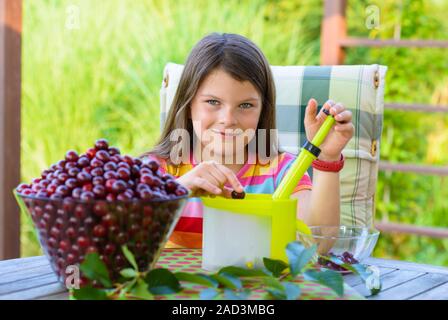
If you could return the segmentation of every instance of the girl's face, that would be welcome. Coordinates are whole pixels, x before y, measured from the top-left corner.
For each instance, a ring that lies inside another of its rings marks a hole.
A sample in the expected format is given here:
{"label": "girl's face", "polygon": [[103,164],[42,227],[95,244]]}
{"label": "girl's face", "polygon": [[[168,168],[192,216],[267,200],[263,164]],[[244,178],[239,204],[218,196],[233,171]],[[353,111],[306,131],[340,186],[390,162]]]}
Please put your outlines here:
{"label": "girl's face", "polygon": [[[233,78],[223,70],[218,68],[205,77],[191,103],[191,117],[193,124],[194,133],[201,143],[203,150],[207,145],[214,157],[222,160],[226,156],[232,156],[244,154],[246,146],[253,137],[256,131],[262,108],[262,103],[261,96],[253,85],[248,81],[241,82]],[[237,139],[244,142],[238,144]]]}

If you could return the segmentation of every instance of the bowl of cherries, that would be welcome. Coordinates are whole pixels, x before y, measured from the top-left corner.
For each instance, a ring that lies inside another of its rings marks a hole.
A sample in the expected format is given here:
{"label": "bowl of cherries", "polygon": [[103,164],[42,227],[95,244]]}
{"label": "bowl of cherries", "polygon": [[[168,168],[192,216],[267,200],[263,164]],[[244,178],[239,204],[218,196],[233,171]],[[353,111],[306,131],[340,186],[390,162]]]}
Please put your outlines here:
{"label": "bowl of cherries", "polygon": [[134,254],[140,271],[144,272],[154,267],[160,253],[174,228],[189,195],[189,190],[177,183],[173,176],[161,172],[158,162],[153,160],[148,161],[121,154],[118,148],[109,146],[106,139],[98,139],[94,146],[81,155],[70,149],[63,159],[42,172],[41,177],[33,179],[30,184],[22,183],[13,191],[21,208],[31,217],[42,248],[60,282],[66,283],[66,267],[82,263],[88,253],[97,253],[108,269],[111,279],[118,279],[120,270],[130,266],[121,249],[124,244]]}

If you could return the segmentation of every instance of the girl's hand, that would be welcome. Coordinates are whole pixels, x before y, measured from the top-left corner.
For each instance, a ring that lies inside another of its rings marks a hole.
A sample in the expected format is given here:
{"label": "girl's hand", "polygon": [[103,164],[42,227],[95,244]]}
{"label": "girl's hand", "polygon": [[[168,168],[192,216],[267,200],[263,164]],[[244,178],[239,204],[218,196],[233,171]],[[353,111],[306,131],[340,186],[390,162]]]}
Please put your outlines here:
{"label": "girl's hand", "polygon": [[[185,187],[191,190],[194,197],[205,195],[220,195],[229,198],[231,198],[232,191],[243,192],[244,190],[234,173],[227,167],[214,161],[206,161],[200,163],[190,171],[176,180]],[[224,186],[225,182],[229,182],[233,189]]]}
{"label": "girl's hand", "polygon": [[[328,100],[322,107],[326,109],[335,117],[336,123],[331,129],[328,135],[320,146],[321,152],[318,159],[325,161],[336,161],[340,160],[341,153],[343,149],[354,134],[354,127],[351,121],[352,119],[352,113],[341,104]],[[327,116],[322,110],[316,115],[318,103],[315,99],[310,99],[306,108],[304,122],[307,139],[311,141],[317,132]]]}

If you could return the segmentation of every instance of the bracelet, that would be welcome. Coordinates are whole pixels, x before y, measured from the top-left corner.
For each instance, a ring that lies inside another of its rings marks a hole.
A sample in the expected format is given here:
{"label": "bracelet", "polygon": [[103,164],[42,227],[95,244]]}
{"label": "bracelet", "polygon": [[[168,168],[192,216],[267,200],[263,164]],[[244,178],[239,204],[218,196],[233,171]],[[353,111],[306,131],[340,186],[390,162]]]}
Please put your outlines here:
{"label": "bracelet", "polygon": [[344,166],[344,158],[341,152],[341,157],[339,161],[334,161],[332,162],[319,160],[317,159],[313,160],[312,165],[313,168],[321,171],[330,172],[337,172],[341,171]]}

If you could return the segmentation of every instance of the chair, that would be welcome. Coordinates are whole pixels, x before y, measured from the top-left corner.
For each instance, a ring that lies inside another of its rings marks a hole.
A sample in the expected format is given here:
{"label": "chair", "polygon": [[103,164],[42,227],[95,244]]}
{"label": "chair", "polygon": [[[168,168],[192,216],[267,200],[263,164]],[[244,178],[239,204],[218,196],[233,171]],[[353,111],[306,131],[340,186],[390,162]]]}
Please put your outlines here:
{"label": "chair", "polygon": [[[306,138],[303,124],[305,107],[311,97],[315,98],[321,107],[323,103],[329,99],[343,103],[353,114],[353,123],[355,127],[355,134],[343,151],[346,160],[344,168],[340,173],[341,193],[341,224],[353,226],[373,226],[375,209],[374,199],[376,189],[384,108],[384,94],[385,74],[388,67],[377,65],[339,65],[335,66],[271,66],[276,88],[276,119],[279,132],[279,143],[281,148],[294,154],[298,153]],[[162,129],[178,85],[183,68],[181,64],[168,63],[164,68],[163,80],[160,92],[160,119]],[[313,171],[309,169],[310,177]]]}

